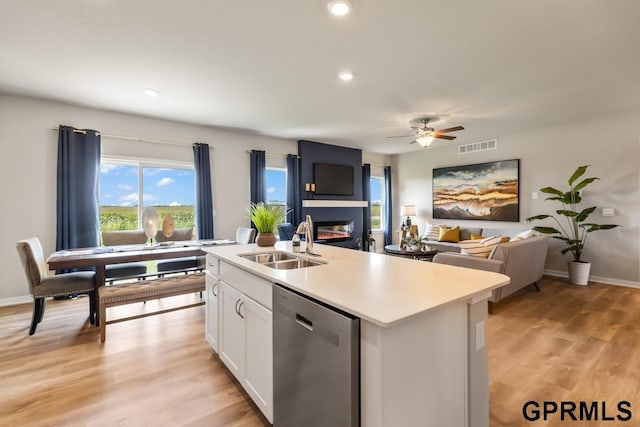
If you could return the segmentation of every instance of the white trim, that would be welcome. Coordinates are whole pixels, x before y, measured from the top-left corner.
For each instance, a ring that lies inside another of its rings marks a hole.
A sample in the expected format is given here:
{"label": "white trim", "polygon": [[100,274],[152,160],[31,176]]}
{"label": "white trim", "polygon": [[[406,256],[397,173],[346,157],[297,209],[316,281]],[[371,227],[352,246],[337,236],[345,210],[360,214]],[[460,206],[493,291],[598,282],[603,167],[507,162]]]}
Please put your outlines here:
{"label": "white trim", "polygon": [[[589,282],[599,283],[611,285],[628,287],[640,289],[640,282],[636,281],[630,281],[617,279],[598,276],[590,275]],[[550,276],[564,278],[568,278],[568,272],[564,271],[553,270],[545,269],[543,274]]]}
{"label": "white trim", "polygon": [[368,201],[362,201],[340,200],[302,200],[302,206],[310,208],[313,207],[368,207]]}
{"label": "white trim", "polygon": [[26,296],[13,297],[0,299],[0,307],[17,305],[29,303],[33,302],[33,298],[29,295],[24,295]]}

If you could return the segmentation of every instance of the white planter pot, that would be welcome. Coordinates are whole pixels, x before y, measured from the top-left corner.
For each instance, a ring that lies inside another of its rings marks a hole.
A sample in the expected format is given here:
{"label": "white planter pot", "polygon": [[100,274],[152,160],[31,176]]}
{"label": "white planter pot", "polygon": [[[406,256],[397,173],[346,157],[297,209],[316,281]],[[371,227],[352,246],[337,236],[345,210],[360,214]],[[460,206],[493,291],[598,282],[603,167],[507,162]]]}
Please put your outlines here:
{"label": "white planter pot", "polygon": [[569,261],[569,279],[572,284],[583,285],[587,285],[589,279],[591,264],[590,262],[583,262]]}

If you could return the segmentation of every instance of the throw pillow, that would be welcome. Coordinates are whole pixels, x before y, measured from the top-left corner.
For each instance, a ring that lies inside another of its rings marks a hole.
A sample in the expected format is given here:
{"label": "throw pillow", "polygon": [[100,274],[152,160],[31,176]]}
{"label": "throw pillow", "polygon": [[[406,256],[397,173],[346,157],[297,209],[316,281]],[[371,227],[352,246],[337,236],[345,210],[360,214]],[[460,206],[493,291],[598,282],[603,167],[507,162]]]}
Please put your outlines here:
{"label": "throw pillow", "polygon": [[437,225],[427,223],[424,235],[423,234],[423,239],[427,240],[436,241],[438,240],[439,234],[439,226]]}
{"label": "throw pillow", "polygon": [[439,235],[437,240],[440,242],[449,242],[458,243],[460,240],[460,230],[458,225],[452,228],[449,228],[445,226],[439,226]]}
{"label": "throw pillow", "polygon": [[524,240],[532,237],[535,235],[533,230],[527,230],[521,233],[520,233],[511,239],[511,241],[513,241]]}
{"label": "throw pillow", "polygon": [[471,238],[468,240],[479,240],[483,239],[483,236],[480,234],[471,233]]}
{"label": "throw pillow", "polygon": [[502,238],[501,236],[500,243],[506,243],[510,241],[510,237],[508,236],[503,236]]}
{"label": "throw pillow", "polygon": [[461,249],[462,254],[474,256],[479,257],[488,258],[496,246],[500,243],[501,236],[497,235],[499,236],[494,236],[485,238],[480,240],[468,240],[459,242]]}

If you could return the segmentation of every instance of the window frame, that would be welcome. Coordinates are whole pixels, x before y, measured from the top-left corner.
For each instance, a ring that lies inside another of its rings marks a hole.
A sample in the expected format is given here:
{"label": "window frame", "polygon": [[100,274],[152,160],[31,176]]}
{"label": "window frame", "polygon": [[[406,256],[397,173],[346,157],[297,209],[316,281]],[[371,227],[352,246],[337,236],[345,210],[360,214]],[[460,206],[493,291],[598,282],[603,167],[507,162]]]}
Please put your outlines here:
{"label": "window frame", "polygon": [[267,193],[268,188],[266,175],[269,170],[284,172],[284,203],[283,205],[286,209],[288,201],[287,199],[288,191],[288,171],[286,167],[274,166],[265,166],[265,199],[265,203],[270,204],[270,202],[268,199],[268,191]]}
{"label": "window frame", "polygon": [[[385,202],[386,198],[384,182],[384,176],[372,175],[370,177],[370,181],[375,179],[380,182],[381,195],[380,200],[380,228],[373,228],[373,225],[372,226],[372,232],[385,232],[385,207],[386,203]],[[373,205],[372,204],[371,194],[370,196],[369,205],[371,210]],[[370,217],[371,225],[373,224],[372,217]]]}
{"label": "window frame", "polygon": [[[100,157],[100,167],[104,163],[125,166],[137,166],[138,170],[138,200],[137,204],[138,222],[138,230],[142,230],[142,222],[141,224],[142,210],[145,208],[143,198],[144,198],[143,169],[146,167],[156,168],[179,169],[195,171],[195,167],[193,163],[182,161],[158,159],[140,158],[125,156],[120,156],[106,155]],[[194,210],[197,201],[195,183],[194,178]],[[101,200],[99,200],[99,207],[102,206]]]}

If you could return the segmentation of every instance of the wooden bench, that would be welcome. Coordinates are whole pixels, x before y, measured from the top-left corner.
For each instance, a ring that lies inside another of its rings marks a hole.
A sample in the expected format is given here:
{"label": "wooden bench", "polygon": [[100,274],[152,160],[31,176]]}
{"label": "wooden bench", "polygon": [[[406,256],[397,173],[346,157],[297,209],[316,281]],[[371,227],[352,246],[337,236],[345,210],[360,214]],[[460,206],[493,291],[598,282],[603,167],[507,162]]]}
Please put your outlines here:
{"label": "wooden bench", "polygon": [[101,342],[105,342],[106,336],[106,325],[140,318],[203,305],[205,301],[187,305],[107,321],[106,314],[106,308],[122,305],[173,296],[205,291],[205,272],[191,274],[141,281],[133,283],[127,283],[108,286],[103,286],[98,289],[98,297],[99,301]]}

